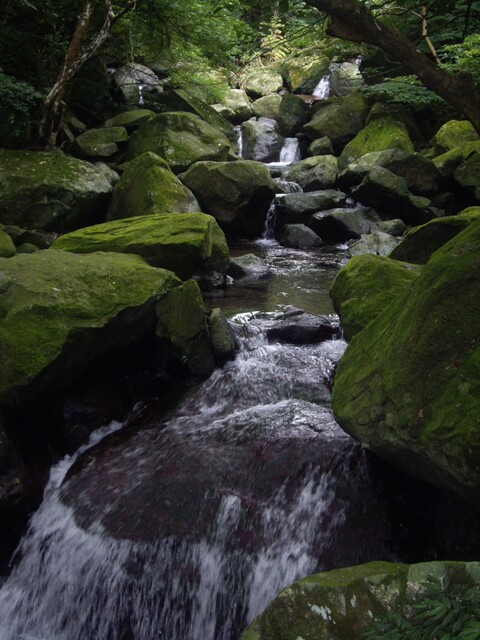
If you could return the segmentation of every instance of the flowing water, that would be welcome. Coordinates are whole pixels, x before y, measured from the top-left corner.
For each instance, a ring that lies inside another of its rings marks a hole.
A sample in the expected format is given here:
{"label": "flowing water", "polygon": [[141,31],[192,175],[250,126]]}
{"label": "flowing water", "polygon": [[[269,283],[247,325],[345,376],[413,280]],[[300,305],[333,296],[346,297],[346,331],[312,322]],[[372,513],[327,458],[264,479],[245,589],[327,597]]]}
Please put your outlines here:
{"label": "flowing water", "polygon": [[289,164],[299,161],[301,158],[299,140],[295,138],[285,138],[284,143],[281,150],[279,159],[280,163],[284,163]]}

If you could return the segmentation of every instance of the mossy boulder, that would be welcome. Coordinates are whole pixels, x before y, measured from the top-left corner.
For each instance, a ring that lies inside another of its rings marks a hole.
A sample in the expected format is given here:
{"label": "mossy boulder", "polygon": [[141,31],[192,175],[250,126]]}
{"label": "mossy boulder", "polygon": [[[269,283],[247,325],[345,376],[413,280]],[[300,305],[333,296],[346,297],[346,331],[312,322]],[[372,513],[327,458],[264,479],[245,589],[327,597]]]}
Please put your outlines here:
{"label": "mossy boulder", "polygon": [[190,280],[179,287],[170,290],[156,305],[156,314],[157,318],[156,331],[157,336],[168,340],[173,346],[173,355],[194,375],[203,377],[208,375],[213,371],[215,363],[209,337],[206,312],[201,293],[197,282]]}
{"label": "mossy boulder", "polygon": [[286,59],[282,63],[292,92],[304,94],[312,94],[320,79],[327,74],[329,67],[330,61],[327,57],[303,55]]}
{"label": "mossy boulder", "polygon": [[457,147],[461,147],[466,143],[479,140],[479,136],[472,124],[469,121],[451,120],[442,125],[433,138],[432,141],[433,146],[439,151],[438,155],[451,150]]}
{"label": "mossy boulder", "polygon": [[181,176],[182,181],[195,195],[199,201],[203,210],[213,215],[224,229],[233,231],[249,237],[258,236],[262,233],[268,207],[274,196],[274,185],[267,166],[261,163],[247,160],[232,162],[199,162],[192,166],[186,173]]}
{"label": "mossy boulder", "polygon": [[155,212],[170,213],[178,212],[185,213],[200,211],[200,206],[192,192],[176,177],[164,159],[152,152],[146,152],[128,163],[126,167],[114,189],[107,213],[108,220],[144,215]]}
{"label": "mossy boulder", "polygon": [[345,166],[365,154],[376,151],[380,151],[393,148],[402,150],[408,153],[414,153],[414,148],[407,129],[403,123],[391,117],[375,119],[365,127],[345,146],[340,157],[340,162]]}
{"label": "mossy boulder", "polygon": [[9,235],[4,231],[0,229],[0,258],[9,258],[15,255],[16,249],[13,241]]}
{"label": "mossy boulder", "polygon": [[108,128],[113,127],[123,127],[129,131],[137,129],[142,124],[155,115],[155,112],[148,109],[133,109],[121,113],[107,120],[103,125]]}
{"label": "mossy boulder", "polygon": [[306,223],[313,214],[319,211],[340,207],[344,205],[347,198],[345,193],[332,189],[307,192],[305,193],[294,193],[283,195],[276,198],[276,209],[275,224],[277,228],[287,224]]}
{"label": "mossy boulder", "polygon": [[403,239],[391,253],[390,257],[396,260],[419,264],[425,264],[434,252],[476,220],[480,220],[480,207],[470,207],[457,215],[434,219],[425,224],[412,228]]}
{"label": "mossy boulder", "polygon": [[252,104],[246,92],[242,89],[229,89],[226,93],[223,99],[223,104],[234,112],[233,122],[241,122],[249,119],[253,115]]}
{"label": "mossy boulder", "polygon": [[324,190],[335,186],[338,175],[338,166],[337,159],[331,155],[324,155],[320,156],[313,156],[294,164],[284,174],[285,179],[295,182],[301,185],[304,191]]}
{"label": "mossy boulder", "polygon": [[352,239],[358,239],[365,234],[371,233],[373,224],[378,220],[378,216],[372,210],[365,207],[357,207],[353,208],[337,208],[329,210],[321,211],[312,215],[309,220],[308,225],[316,233],[326,242],[335,243],[345,242]]}
{"label": "mossy boulder", "polygon": [[235,142],[236,138],[234,127],[211,106],[199,98],[192,95],[183,89],[179,89],[166,92],[157,97],[157,102],[165,106],[167,111],[176,111],[189,112],[198,116],[207,123],[225,135],[231,143]]}
{"label": "mossy boulder", "polygon": [[[414,612],[421,613],[416,607],[425,604],[425,610],[432,612],[432,606],[428,606],[426,599],[443,600],[455,592],[458,596],[452,596],[451,603],[460,595],[478,587],[480,580],[480,565],[476,562],[449,562],[436,561],[410,565],[385,562],[375,562],[323,572],[300,580],[280,592],[270,605],[241,635],[242,640],[363,640],[365,631],[371,627],[373,620],[387,617],[392,622],[396,616],[408,622]],[[423,629],[420,620],[415,630]]]}
{"label": "mossy boulder", "polygon": [[364,235],[358,240],[349,245],[348,249],[351,256],[354,256],[366,254],[371,254],[379,256],[388,256],[399,243],[399,239],[378,229],[376,224],[374,229],[371,233]]}
{"label": "mossy boulder", "polygon": [[277,94],[270,95],[264,96],[256,100],[252,105],[252,109],[253,115],[258,118],[263,117],[276,119],[278,117],[280,109],[280,105],[282,101],[282,97]]}
{"label": "mossy boulder", "polygon": [[455,170],[462,161],[463,159],[463,153],[461,147],[456,147],[437,156],[432,160],[442,178],[451,178],[453,175]]}
{"label": "mossy boulder", "polygon": [[282,89],[283,83],[282,76],[273,69],[263,68],[258,68],[247,73],[243,83],[247,94],[255,99],[275,93]]}
{"label": "mossy boulder", "polygon": [[161,113],[150,119],[135,132],[130,139],[127,155],[127,159],[131,160],[144,153],[150,151],[155,153],[164,158],[175,173],[183,172],[194,163],[203,160],[226,161],[231,147],[230,143],[224,134],[213,127],[194,114],[185,112]]}
{"label": "mossy boulder", "polygon": [[0,150],[0,223],[17,225],[29,229],[44,228],[50,231],[62,232],[68,231],[100,221],[105,214],[105,209],[118,175],[104,164],[94,164],[71,157],[59,152],[45,152]]}
{"label": "mossy boulder", "polygon": [[233,357],[238,345],[235,335],[231,327],[220,308],[217,307],[211,310],[208,321],[208,326],[211,344],[214,355],[219,362],[223,362],[229,358]]}
{"label": "mossy boulder", "polygon": [[[174,272],[182,279],[186,279],[202,268],[208,268],[209,262],[213,260],[216,264],[217,270],[226,271],[228,264],[228,251],[223,233],[212,216],[201,213],[187,213],[185,214],[154,214],[108,222],[79,230],[62,236],[53,243],[51,249],[62,250],[77,253],[90,253],[100,251],[137,254],[152,266],[164,268]],[[224,255],[222,263],[217,259]]]}
{"label": "mossy boulder", "polygon": [[309,146],[307,150],[307,156],[324,155],[334,155],[334,150],[331,141],[328,137],[323,137],[313,141]]}
{"label": "mossy boulder", "polygon": [[109,253],[97,253],[86,256],[51,249],[0,260],[0,402],[8,406],[21,406],[66,387],[96,359],[115,347],[123,346],[138,338],[154,326],[154,305],[171,287],[179,285],[180,281],[171,272],[151,267],[138,257]]}
{"label": "mossy boulder", "polygon": [[356,136],[363,126],[369,110],[368,103],[360,93],[353,93],[348,96],[328,99],[315,104],[315,113],[310,121],[303,128],[306,134],[313,139],[324,137],[330,138],[336,153],[340,153],[347,142]]}
{"label": "mossy boulder", "polygon": [[409,289],[419,272],[419,268],[381,256],[364,254],[353,257],[338,273],[333,282],[330,292],[335,310],[340,317],[346,340],[350,340],[382,312],[390,302]]}
{"label": "mossy boulder", "polygon": [[476,200],[480,202],[480,152],[474,152],[461,163],[454,172],[454,178],[457,184]]}
{"label": "mossy boulder", "polygon": [[451,489],[475,503],[479,503],[480,469],[480,221],[476,221],[434,253],[410,288],[394,300],[352,340],[337,369],[332,399],[335,416],[342,428],[362,442],[365,446],[410,474],[428,482]]}
{"label": "mossy boulder", "polygon": [[306,124],[311,116],[311,110],[309,104],[303,99],[296,95],[287,93],[282,97],[277,119],[279,131],[285,136],[292,136],[301,131],[302,127]]}
{"label": "mossy boulder", "polygon": [[74,142],[74,152],[77,156],[85,159],[94,158],[108,158],[118,153],[120,146],[128,140],[128,134],[126,128],[122,126],[111,126],[106,128],[90,129],[79,135]]}

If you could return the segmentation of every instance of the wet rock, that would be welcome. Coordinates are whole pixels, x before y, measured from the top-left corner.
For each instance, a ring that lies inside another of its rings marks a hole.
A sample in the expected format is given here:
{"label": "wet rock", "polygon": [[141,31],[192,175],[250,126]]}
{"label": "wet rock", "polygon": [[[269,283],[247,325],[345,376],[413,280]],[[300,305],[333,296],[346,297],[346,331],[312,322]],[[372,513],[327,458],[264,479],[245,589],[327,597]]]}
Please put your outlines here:
{"label": "wet rock", "polygon": [[270,273],[270,269],[262,258],[259,257],[254,254],[245,254],[237,257],[231,258],[228,270],[229,275],[234,278],[252,277],[258,279],[260,279],[268,277]]}
{"label": "wet rock", "polygon": [[141,258],[113,253],[95,253],[87,256],[49,249],[31,254],[24,254],[1,260],[1,304],[6,312],[0,323],[0,402],[8,406],[17,407],[38,399],[43,395],[66,387],[98,357],[119,345],[124,345],[144,334],[153,323],[153,306],[169,288],[180,283],[173,273],[148,266]]}
{"label": "wet rock", "polygon": [[2,182],[0,186],[0,223],[19,226],[26,229],[35,229],[44,228],[49,231],[64,232],[101,221],[114,184],[118,179],[118,175],[104,164],[94,164],[67,156],[59,152],[14,151],[0,150],[0,171],[2,175]]}
{"label": "wet rock", "polygon": [[258,120],[251,119],[243,123],[241,128],[243,136],[242,153],[242,157],[246,159],[262,162],[272,162],[278,159],[284,140],[279,134],[276,129],[276,121],[271,119],[262,117]]}
{"label": "wet rock", "polygon": [[267,330],[267,338],[271,341],[295,344],[313,344],[329,340],[335,339],[340,337],[340,328],[337,320],[327,316],[318,316],[311,314],[301,313],[279,321]]}
{"label": "wet rock", "polygon": [[67,251],[82,254],[100,251],[122,253],[132,253],[140,256],[150,265],[175,272],[181,279],[187,279],[201,269],[207,269],[213,261],[218,270],[226,271],[228,264],[228,250],[223,232],[218,228],[218,224],[212,216],[201,213],[179,214],[154,214],[123,219],[89,227],[59,237],[52,245],[51,249]]}
{"label": "wet rock", "polygon": [[337,159],[333,156],[327,155],[311,157],[297,163],[287,170],[284,175],[286,179],[299,183],[305,191],[310,191],[328,189],[336,185],[338,173],[338,168]]}
{"label": "wet rock", "polygon": [[300,56],[282,61],[286,69],[289,82],[292,92],[309,95],[313,92],[320,79],[327,74],[329,67],[330,61],[327,57],[317,55],[309,56],[303,52]]}
{"label": "wet rock", "polygon": [[311,116],[310,106],[301,97],[287,93],[282,97],[278,117],[278,123],[279,131],[285,136],[292,136],[300,131],[305,123],[308,121]]}
{"label": "wet rock", "polygon": [[392,250],[390,257],[394,259],[417,264],[425,264],[434,252],[480,217],[480,207],[471,207],[454,216],[451,216],[435,219],[423,225],[412,228],[399,245]]}
{"label": "wet rock", "polygon": [[212,350],[217,361],[222,362],[233,357],[238,347],[238,344],[233,331],[231,327],[220,308],[215,308],[211,310],[208,321],[208,328]]}
{"label": "wet rock", "polygon": [[276,226],[280,227],[286,224],[306,223],[312,214],[324,210],[343,206],[348,198],[345,193],[332,189],[328,190],[321,190],[304,193],[295,193],[280,197],[276,199]]}
{"label": "wet rock", "polygon": [[148,120],[130,138],[127,154],[127,159],[132,160],[143,153],[151,151],[165,159],[174,173],[178,173],[185,170],[197,161],[205,161],[209,160],[226,161],[231,147],[230,142],[223,133],[210,125],[194,114],[185,112],[171,112],[160,114]]}
{"label": "wet rock", "polygon": [[282,227],[279,240],[282,245],[294,248],[313,248],[321,246],[323,243],[321,238],[311,229],[303,224],[288,224]]}
{"label": "wet rock", "polygon": [[365,207],[357,207],[355,208],[339,208],[322,211],[312,215],[309,220],[308,224],[324,241],[337,243],[346,241],[352,239],[358,239],[365,234],[371,233],[373,225],[379,217],[371,210]]}
{"label": "wet rock", "polygon": [[154,72],[149,67],[136,63],[130,63],[117,69],[113,76],[113,81],[120,91],[126,104],[133,105],[137,105],[141,103],[143,93],[162,92],[162,82]]}
{"label": "wet rock", "polygon": [[369,234],[363,235],[360,239],[349,246],[349,253],[353,256],[365,254],[372,254],[382,256],[387,256],[398,244],[399,240],[390,234],[376,230]]}
{"label": "wet rock", "polygon": [[401,294],[352,341],[337,369],[333,397],[333,407],[340,425],[365,445],[406,472],[426,481],[450,489],[478,505],[480,481],[477,452],[480,448],[478,423],[480,414],[478,387],[479,383],[479,330],[477,309],[480,296],[479,252],[480,248],[480,221],[475,221],[433,254],[409,289]]}
{"label": "wet rock", "polygon": [[165,160],[152,152],[146,152],[128,163],[114,189],[107,213],[107,220],[146,215],[152,213],[187,213],[200,211],[201,207],[193,194],[174,174]]}
{"label": "wet rock", "polygon": [[383,311],[389,303],[408,290],[418,275],[419,269],[408,264],[394,261],[388,258],[374,255],[359,255],[351,259],[338,273],[331,287],[330,294],[334,305],[335,311],[339,314],[346,339],[350,340]]}
{"label": "wet rock", "polygon": [[202,210],[214,216],[223,228],[248,237],[259,237],[263,230],[267,210],[274,196],[274,186],[268,169],[264,164],[246,160],[240,160],[235,162],[203,162],[197,163],[181,176],[181,180],[195,195],[200,203]]}

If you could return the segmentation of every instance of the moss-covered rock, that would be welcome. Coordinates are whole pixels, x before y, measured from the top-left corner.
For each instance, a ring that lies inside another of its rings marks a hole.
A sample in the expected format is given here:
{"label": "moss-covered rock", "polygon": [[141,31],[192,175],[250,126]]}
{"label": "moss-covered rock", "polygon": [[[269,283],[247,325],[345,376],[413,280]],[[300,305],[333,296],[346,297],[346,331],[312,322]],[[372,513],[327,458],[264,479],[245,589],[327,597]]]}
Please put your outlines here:
{"label": "moss-covered rock", "polygon": [[9,235],[4,231],[0,229],[0,258],[9,258],[15,255],[16,249],[13,241]]}
{"label": "moss-covered rock", "polygon": [[106,206],[114,184],[119,176],[104,164],[93,164],[56,152],[47,153],[41,152],[0,150],[0,223],[12,224],[29,229],[42,228],[53,231],[63,232],[100,221],[104,215]]}
{"label": "moss-covered rock", "polygon": [[362,95],[357,92],[344,97],[334,98],[317,103],[314,116],[303,128],[307,135],[313,139],[324,137],[329,137],[332,143],[336,153],[340,153],[347,142],[356,136],[363,126],[369,110],[368,104]]}
{"label": "moss-covered rock", "polygon": [[105,127],[123,127],[129,131],[137,129],[142,124],[155,115],[155,112],[148,109],[133,109],[121,113],[107,120],[104,124]]}
{"label": "moss-covered rock", "polygon": [[345,193],[332,189],[307,192],[305,193],[295,193],[287,194],[276,199],[276,210],[275,223],[277,228],[287,224],[307,223],[312,214],[320,211],[343,206],[348,198]]}
{"label": "moss-covered rock", "polygon": [[473,126],[469,121],[451,120],[442,125],[435,135],[432,140],[432,144],[436,147],[440,154],[451,150],[457,147],[462,147],[465,143],[478,140],[479,136]]}
{"label": "moss-covered rock", "polygon": [[223,99],[223,104],[234,112],[234,116],[232,120],[236,122],[241,122],[249,119],[253,114],[251,101],[246,93],[243,89],[229,89],[226,93]]}
{"label": "moss-covered rock", "polygon": [[107,213],[108,220],[144,215],[155,212],[170,213],[178,212],[187,213],[200,211],[200,206],[192,192],[175,176],[164,159],[152,152],[146,152],[128,163],[119,181],[115,186]]}
{"label": "moss-covered rock", "polygon": [[324,155],[333,155],[334,153],[333,146],[330,139],[327,137],[323,137],[313,141],[309,146],[307,150],[307,156]]}
{"label": "moss-covered rock", "polygon": [[214,216],[223,228],[237,232],[250,237],[260,236],[262,232],[268,207],[274,196],[274,185],[267,166],[258,162],[244,160],[235,162],[200,162],[191,167],[186,173],[181,176],[182,182],[195,194],[201,205],[203,210]]}
{"label": "moss-covered rock", "polygon": [[275,93],[283,88],[283,80],[281,75],[272,69],[266,68],[257,68],[246,74],[244,82],[246,93],[255,99]]}
{"label": "moss-covered rock", "polygon": [[334,307],[340,317],[346,339],[350,340],[382,312],[389,303],[409,288],[418,275],[419,269],[408,264],[399,262],[382,256],[365,254],[353,257],[338,273],[334,280],[330,292]]}
{"label": "moss-covered rock", "polygon": [[287,180],[295,182],[301,185],[304,191],[308,191],[328,189],[336,185],[338,174],[338,168],[337,159],[331,155],[323,155],[321,156],[314,156],[306,159],[295,164],[285,172],[284,176]]}
{"label": "moss-covered rock", "polygon": [[111,126],[106,128],[90,129],[79,135],[74,142],[74,152],[77,156],[85,159],[96,158],[108,158],[116,154],[119,150],[119,145],[128,141],[128,134],[126,128],[122,126]]}
{"label": "moss-covered rock", "polygon": [[235,142],[236,136],[234,129],[231,123],[229,122],[207,103],[183,89],[171,90],[157,97],[157,101],[164,105],[167,111],[176,111],[189,112],[198,116],[207,123],[225,135],[231,143]]}
{"label": "moss-covered rock", "polygon": [[455,147],[455,148],[436,156],[433,161],[440,175],[444,178],[451,178],[453,175],[455,170],[462,161],[463,159],[463,153],[461,147]]}
{"label": "moss-covered rock", "polygon": [[280,109],[280,105],[282,101],[282,97],[277,94],[270,95],[264,96],[256,100],[252,105],[252,109],[253,115],[258,118],[263,117],[276,119],[278,117]]}
{"label": "moss-covered rock", "polygon": [[[184,280],[200,269],[208,266],[209,261],[214,261],[218,270],[226,271],[228,264],[228,248],[225,252],[226,242],[223,233],[212,216],[201,213],[188,213],[186,214],[153,214],[109,222],[85,228],[62,236],[53,243],[51,249],[63,250],[78,253],[88,253],[100,251],[137,254],[152,266],[164,268],[174,272]],[[217,246],[213,250],[214,240]]]}
{"label": "moss-covered rock", "polygon": [[400,295],[362,331],[352,340],[337,370],[332,399],[337,420],[342,427],[369,448],[409,473],[429,482],[448,488],[475,502],[479,502],[480,468],[480,221],[476,221],[434,253],[408,291]]}
{"label": "moss-covered rock", "polygon": [[131,137],[128,148],[127,159],[131,160],[146,152],[151,151],[163,157],[175,173],[184,171],[197,161],[205,160],[226,161],[231,147],[230,143],[224,134],[213,127],[194,114],[185,112],[161,113],[148,120]]}
{"label": "moss-covered rock", "polygon": [[480,152],[474,152],[461,163],[454,172],[454,178],[456,182],[472,196],[475,200],[480,201]]}
{"label": "moss-covered rock", "polygon": [[312,94],[320,79],[327,74],[330,62],[327,57],[315,55],[313,56],[302,55],[285,59],[282,63],[292,92],[306,94]]}
{"label": "moss-covered rock", "polygon": [[407,129],[405,125],[392,117],[374,119],[372,122],[365,127],[346,145],[341,154],[340,161],[344,166],[367,153],[395,148],[400,149],[409,153],[414,153],[414,148]]}
{"label": "moss-covered rock", "polygon": [[277,121],[279,130],[284,136],[291,136],[299,132],[311,116],[311,112],[309,104],[303,99],[296,95],[286,93],[281,100]]}
{"label": "moss-covered rock", "polygon": [[364,235],[358,240],[349,245],[348,249],[351,256],[370,254],[380,256],[388,256],[399,243],[399,239],[378,229],[377,224],[376,227],[371,233]]}
{"label": "moss-covered rock", "polygon": [[434,252],[476,220],[480,219],[480,207],[471,207],[454,216],[449,216],[432,220],[423,225],[412,228],[401,242],[391,253],[390,257],[394,259],[417,264],[425,264]]}
{"label": "moss-covered rock", "polygon": [[345,242],[352,239],[359,239],[362,235],[371,233],[373,224],[378,220],[378,216],[372,210],[365,207],[357,207],[353,208],[337,208],[329,210],[321,211],[312,215],[309,220],[308,225],[311,228],[326,242],[334,243]]}
{"label": "moss-covered rock", "polygon": [[[371,626],[373,620],[387,617],[392,621],[397,616],[405,620],[411,619],[416,607],[426,604],[425,610],[433,611],[424,600],[429,598],[438,600],[448,598],[451,593],[461,594],[476,588],[479,583],[480,565],[476,562],[446,562],[436,561],[411,565],[382,562],[374,562],[320,573],[300,580],[283,590],[266,610],[242,633],[241,640],[363,640],[365,630]],[[442,618],[442,625],[448,626]],[[421,629],[421,621],[416,629]]]}
{"label": "moss-covered rock", "polygon": [[156,314],[157,318],[156,333],[159,338],[167,339],[173,346],[174,354],[187,368],[194,375],[207,376],[213,371],[215,364],[208,332],[206,311],[198,284],[192,279],[180,286],[170,290],[156,305]]}
{"label": "moss-covered rock", "polygon": [[90,363],[111,349],[136,339],[154,325],[154,305],[170,288],[181,283],[172,272],[151,267],[137,256],[98,253],[85,256],[51,249],[0,260],[0,402],[9,406],[24,405],[65,387],[81,374]]}
{"label": "moss-covered rock", "polygon": [[220,308],[215,308],[211,310],[208,321],[208,325],[211,344],[214,355],[217,360],[221,362],[233,357],[238,345],[233,331],[231,327]]}

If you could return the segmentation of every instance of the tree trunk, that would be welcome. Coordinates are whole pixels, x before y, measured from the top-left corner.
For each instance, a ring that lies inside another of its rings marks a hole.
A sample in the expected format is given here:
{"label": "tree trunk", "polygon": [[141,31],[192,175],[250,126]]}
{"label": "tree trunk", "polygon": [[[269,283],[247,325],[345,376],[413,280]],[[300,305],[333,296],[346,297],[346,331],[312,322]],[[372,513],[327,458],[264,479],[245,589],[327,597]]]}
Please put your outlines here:
{"label": "tree trunk", "polygon": [[369,10],[358,0],[305,0],[306,3],[327,14],[330,19],[328,30],[329,35],[354,42],[371,44],[380,48],[391,57],[402,64],[420,79],[424,86],[437,94],[469,120],[480,135],[480,94],[476,87],[470,74],[462,72],[455,75],[448,73],[415,48],[415,44],[400,32],[377,20]]}

